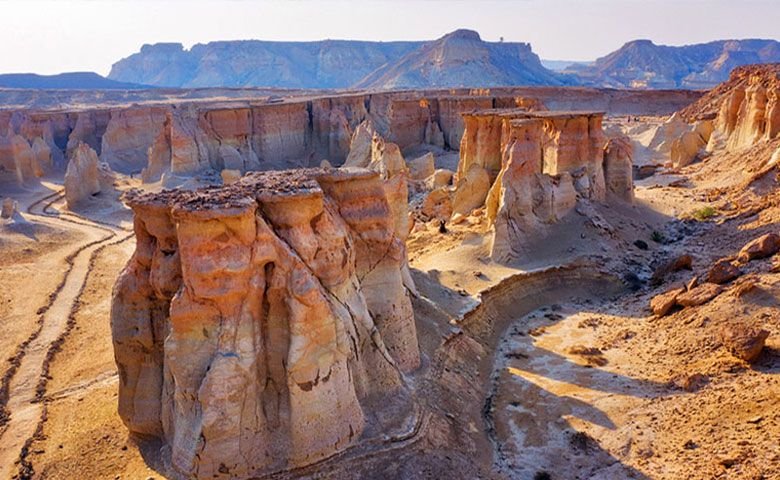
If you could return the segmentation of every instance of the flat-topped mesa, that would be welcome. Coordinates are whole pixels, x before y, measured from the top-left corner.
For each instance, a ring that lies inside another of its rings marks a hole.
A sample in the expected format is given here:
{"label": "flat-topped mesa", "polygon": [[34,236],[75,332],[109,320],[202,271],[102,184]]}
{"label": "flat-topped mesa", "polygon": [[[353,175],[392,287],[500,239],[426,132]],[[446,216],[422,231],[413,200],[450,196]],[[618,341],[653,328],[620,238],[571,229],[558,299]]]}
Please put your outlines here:
{"label": "flat-topped mesa", "polygon": [[307,169],[249,174],[228,186],[151,194],[131,193],[125,199],[135,213],[136,251],[115,284],[111,316],[116,361],[120,373],[119,414],[132,433],[160,437],[170,446],[172,466],[182,475],[199,478],[245,478],[280,469],[312,464],[360,441],[400,427],[413,413],[402,375],[419,367],[420,359],[412,307],[401,273],[406,261],[405,245],[396,235],[391,210],[378,174],[362,169]]}
{"label": "flat-topped mesa", "polygon": [[578,197],[600,202],[606,200],[608,191],[630,202],[632,195],[630,145],[614,143],[609,151],[609,185],[605,181],[605,147],[608,141],[602,129],[603,112],[529,112],[523,108],[473,110],[463,115],[466,128],[462,143],[453,199],[453,213],[467,214],[484,205],[492,234],[491,256],[506,261],[521,252],[530,235],[537,234],[544,225],[556,222],[574,208]]}

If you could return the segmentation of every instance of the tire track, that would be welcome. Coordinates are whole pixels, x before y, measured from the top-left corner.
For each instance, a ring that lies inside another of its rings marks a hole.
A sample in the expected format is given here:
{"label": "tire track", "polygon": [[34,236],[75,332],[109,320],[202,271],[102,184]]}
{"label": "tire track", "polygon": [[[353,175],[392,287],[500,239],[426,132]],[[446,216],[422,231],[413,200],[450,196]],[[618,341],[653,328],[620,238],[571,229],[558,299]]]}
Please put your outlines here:
{"label": "tire track", "polygon": [[[44,306],[38,310],[39,317],[36,331],[18,347],[10,367],[0,382],[0,421],[3,425],[0,435],[0,480],[11,478],[30,478],[33,468],[26,460],[29,448],[35,439],[40,437],[47,415],[46,387],[51,362],[75,324],[75,316],[90,273],[94,268],[97,257],[104,249],[132,238],[132,233],[115,240],[118,232],[114,229],[127,230],[116,225],[97,225],[83,217],[74,214],[72,218],[48,211],[51,206],[62,198],[62,190],[45,196],[30,204],[26,210],[28,214],[38,217],[44,223],[81,232],[86,235],[87,241],[65,258],[66,268],[61,281]],[[17,464],[21,464],[16,474]]]}

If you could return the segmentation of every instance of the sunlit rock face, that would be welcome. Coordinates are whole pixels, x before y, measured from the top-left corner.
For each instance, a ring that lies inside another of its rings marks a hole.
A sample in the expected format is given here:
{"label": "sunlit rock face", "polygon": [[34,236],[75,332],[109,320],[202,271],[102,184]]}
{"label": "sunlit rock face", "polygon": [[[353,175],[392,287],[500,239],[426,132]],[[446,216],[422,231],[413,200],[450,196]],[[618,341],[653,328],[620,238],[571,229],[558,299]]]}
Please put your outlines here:
{"label": "sunlit rock face", "polygon": [[508,260],[520,254],[530,238],[544,235],[545,227],[560,220],[576,206],[578,199],[600,202],[606,201],[608,190],[627,202],[632,200],[631,163],[631,146],[614,141],[609,149],[602,127],[603,112],[581,112],[529,111],[524,108],[474,110],[464,114],[465,130],[461,144],[460,159],[452,193],[452,213],[468,214],[474,209],[484,206],[491,234],[491,255],[498,260]]}
{"label": "sunlit rock face", "polygon": [[729,80],[717,86],[696,102],[681,111],[683,117],[690,123],[712,120],[711,134],[708,140],[706,150],[711,151],[723,149],[732,151],[751,146],[759,142],[772,140],[780,137],[780,65],[776,64],[740,66],[732,71]]}
{"label": "sunlit rock face", "polygon": [[111,316],[115,355],[120,375],[119,414],[132,433],[160,437],[170,446],[172,467],[182,474],[199,478],[245,478],[279,469],[310,464],[358,443],[382,416],[401,416],[410,411],[402,374],[418,368],[420,359],[412,307],[401,269],[406,263],[405,245],[396,234],[395,224],[382,181],[376,173],[359,169],[313,169],[249,174],[228,186],[191,192],[165,191],[159,194],[131,194],[127,199],[135,214],[136,251],[115,285]]}

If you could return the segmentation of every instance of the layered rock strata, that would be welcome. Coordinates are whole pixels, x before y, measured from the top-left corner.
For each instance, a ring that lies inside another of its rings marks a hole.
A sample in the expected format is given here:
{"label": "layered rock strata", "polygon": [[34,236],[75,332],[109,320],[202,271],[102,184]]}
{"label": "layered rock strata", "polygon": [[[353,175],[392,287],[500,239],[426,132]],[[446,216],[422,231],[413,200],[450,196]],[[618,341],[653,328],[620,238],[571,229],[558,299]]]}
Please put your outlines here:
{"label": "layered rock strata", "polygon": [[733,70],[728,80],[709,92],[702,98],[682,111],[683,117],[690,122],[701,120],[713,120],[713,131],[706,149],[710,151],[720,149],[735,150],[751,146],[759,142],[772,140],[780,136],[780,64],[741,66]]}
{"label": "layered rock strata", "polygon": [[545,226],[558,221],[574,208],[579,198],[600,202],[607,199],[607,190],[625,200],[632,201],[631,146],[626,142],[614,140],[608,144],[602,128],[603,112],[529,112],[523,109],[490,109],[464,113],[466,128],[462,143],[452,202],[452,212],[466,214],[484,205],[491,232],[491,256],[501,260],[507,260],[521,253],[531,236],[542,234]]}
{"label": "layered rock strata", "polygon": [[[325,158],[333,165],[341,165],[348,155],[350,139],[362,121],[371,120],[379,133],[403,152],[423,143],[454,151],[459,148],[465,127],[461,113],[475,109],[508,108],[567,110],[604,110],[614,114],[669,114],[701,96],[697,92],[631,92],[576,88],[529,87],[457,89],[346,94],[338,93],[270,101],[246,92],[239,101],[198,99],[198,92],[182,92],[178,103],[147,93],[156,103],[135,96],[117,99],[108,94],[101,98],[93,98],[83,92],[73,98],[69,111],[58,106],[56,111],[24,110],[0,110],[0,164],[7,170],[15,170],[9,139],[18,134],[34,147],[38,138],[38,152],[44,157],[43,145],[49,148],[53,168],[63,168],[80,143],[87,143],[113,170],[134,175],[144,170],[143,177],[150,182],[157,182],[167,173],[176,176],[188,176],[211,170],[263,170],[317,166]],[[116,106],[99,108],[84,108],[91,102]],[[132,101],[148,105],[117,106]],[[225,91],[225,99],[238,93]]]}
{"label": "layered rock strata", "polygon": [[360,169],[313,169],[249,174],[228,186],[189,192],[168,190],[160,194],[130,194],[126,200],[135,213],[136,251],[115,285],[111,316],[115,355],[120,374],[119,412],[132,433],[161,437],[170,446],[172,466],[181,474],[198,478],[244,478],[270,471],[313,463],[357,443],[383,415],[404,415],[403,374],[419,367],[420,359],[412,309],[400,268],[406,261],[405,245],[396,234],[393,215],[378,174]]}

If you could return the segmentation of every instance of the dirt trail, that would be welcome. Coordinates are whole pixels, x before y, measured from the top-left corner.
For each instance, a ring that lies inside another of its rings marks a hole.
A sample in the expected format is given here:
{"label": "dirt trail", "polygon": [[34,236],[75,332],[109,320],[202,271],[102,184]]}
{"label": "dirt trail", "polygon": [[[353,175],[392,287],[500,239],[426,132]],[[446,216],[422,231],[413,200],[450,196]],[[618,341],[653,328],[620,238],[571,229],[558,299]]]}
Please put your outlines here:
{"label": "dirt trail", "polygon": [[53,293],[51,303],[43,314],[40,329],[26,346],[10,381],[6,411],[11,415],[0,436],[0,480],[13,478],[19,468],[18,461],[36,433],[44,414],[43,396],[49,360],[63,334],[67,331],[68,320],[83,288],[90,270],[92,254],[118,235],[115,230],[84,221],[73,221],[47,212],[47,199],[57,199],[58,194],[51,194],[25,205],[25,210],[39,222],[61,228],[79,231],[84,234],[84,239],[70,256],[70,269],[67,259],[63,268],[67,273],[61,288]]}

